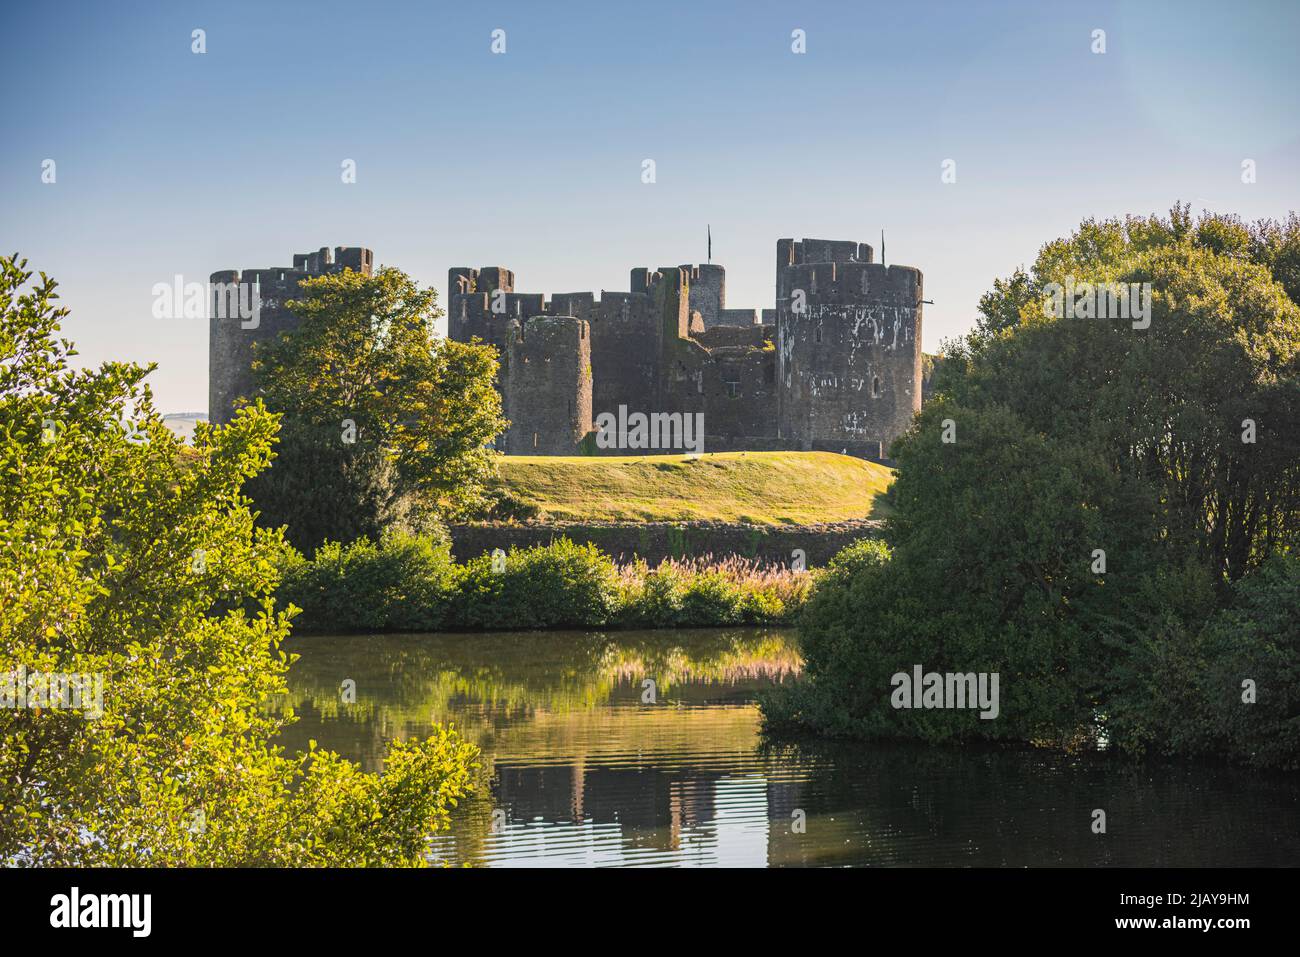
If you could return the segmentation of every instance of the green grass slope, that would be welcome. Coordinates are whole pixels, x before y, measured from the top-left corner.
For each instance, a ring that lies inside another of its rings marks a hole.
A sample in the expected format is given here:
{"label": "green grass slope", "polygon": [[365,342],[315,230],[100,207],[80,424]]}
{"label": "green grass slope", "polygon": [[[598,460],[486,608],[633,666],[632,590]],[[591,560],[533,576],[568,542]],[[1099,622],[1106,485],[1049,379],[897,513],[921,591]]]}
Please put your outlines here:
{"label": "green grass slope", "polygon": [[800,524],[884,517],[887,508],[882,497],[894,475],[890,468],[851,457],[825,452],[737,452],[682,456],[575,457],[503,456],[500,468],[501,482],[513,498],[537,509],[537,518],[545,520],[607,521],[720,521],[765,524]]}

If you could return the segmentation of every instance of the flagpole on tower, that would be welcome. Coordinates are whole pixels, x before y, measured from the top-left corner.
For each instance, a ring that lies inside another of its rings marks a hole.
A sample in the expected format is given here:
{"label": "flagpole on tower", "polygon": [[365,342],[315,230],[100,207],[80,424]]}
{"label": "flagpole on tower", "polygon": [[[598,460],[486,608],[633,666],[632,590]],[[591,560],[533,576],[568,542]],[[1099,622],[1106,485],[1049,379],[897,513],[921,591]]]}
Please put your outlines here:
{"label": "flagpole on tower", "polygon": [[707,247],[708,263],[711,263],[711,225],[706,224],[707,236]]}

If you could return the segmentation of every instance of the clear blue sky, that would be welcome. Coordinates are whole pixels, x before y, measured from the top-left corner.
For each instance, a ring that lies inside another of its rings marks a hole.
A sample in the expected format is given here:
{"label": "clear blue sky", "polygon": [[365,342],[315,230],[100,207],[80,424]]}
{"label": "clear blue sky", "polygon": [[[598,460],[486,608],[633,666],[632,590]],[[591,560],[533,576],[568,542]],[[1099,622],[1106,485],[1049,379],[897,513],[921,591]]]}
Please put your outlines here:
{"label": "clear blue sky", "polygon": [[[1176,199],[1254,219],[1300,209],[1300,2],[998,3],[466,3],[7,3],[0,54],[7,113],[0,139],[0,249],[20,251],[60,281],[83,362],[127,358],[160,363],[152,380],[162,412],[206,409],[207,322],[151,318],[152,285],[178,274],[200,282],[217,269],[289,265],[292,254],[328,245],[362,245],[444,293],[448,265],[507,265],[524,291],[626,290],[629,268],[703,261],[706,223],[712,224],[714,259],[728,268],[728,306],[771,306],[775,241],[780,236],[886,240],[888,261],[918,266],[926,276],[925,348],[969,329],[979,294],[1084,217],[1167,210]],[[1242,159],[1257,160],[1258,182],[1241,184]],[[190,53],[194,28],[207,30],[207,54]],[[644,158],[657,161],[657,184],[640,183]],[[490,53],[490,33],[506,30],[507,54]],[[357,184],[340,182],[342,160],[357,161]],[[1106,30],[1107,53],[1090,53],[1091,31]],[[41,184],[41,162],[57,162],[57,184]],[[806,30],[807,54],[790,52],[794,28]],[[940,163],[957,162],[957,183],[941,184]]]}

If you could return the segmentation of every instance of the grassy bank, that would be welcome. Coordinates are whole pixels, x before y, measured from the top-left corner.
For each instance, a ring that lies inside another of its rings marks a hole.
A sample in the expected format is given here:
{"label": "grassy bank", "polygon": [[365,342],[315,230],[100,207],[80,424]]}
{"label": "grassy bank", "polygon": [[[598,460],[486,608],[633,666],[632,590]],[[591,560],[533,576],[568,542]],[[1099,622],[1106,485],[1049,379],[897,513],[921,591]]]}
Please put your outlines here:
{"label": "grassy bank", "polygon": [[501,486],[532,515],[540,519],[583,521],[711,521],[768,524],[803,524],[886,517],[884,494],[894,476],[891,468],[829,452],[736,452],[684,456],[572,457],[504,456],[500,463]]}

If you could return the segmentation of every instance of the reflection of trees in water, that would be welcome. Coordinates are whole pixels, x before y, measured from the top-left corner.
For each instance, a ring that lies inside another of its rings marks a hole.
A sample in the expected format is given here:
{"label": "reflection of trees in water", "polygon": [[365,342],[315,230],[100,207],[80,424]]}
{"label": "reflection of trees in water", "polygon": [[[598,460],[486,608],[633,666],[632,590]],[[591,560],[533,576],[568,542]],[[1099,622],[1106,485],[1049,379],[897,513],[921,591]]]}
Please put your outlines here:
{"label": "reflection of trees in water", "polygon": [[[726,630],[711,629],[668,632],[567,632],[435,635],[316,637],[294,641],[291,650],[301,655],[289,671],[289,693],[272,706],[292,709],[322,725],[317,736],[323,745],[372,763],[387,739],[425,733],[432,723],[455,724],[467,737],[485,746],[502,730],[541,713],[586,712],[616,700],[635,703],[640,697],[640,678],[653,677],[661,703],[671,704],[677,694],[694,703],[724,689],[782,681],[798,672],[800,662],[786,631],[760,629]],[[349,678],[356,682],[356,704],[343,704],[339,686]],[[296,734],[292,728],[284,734],[287,742]]]}
{"label": "reflection of trees in water", "polygon": [[[799,673],[799,657],[785,634],[775,630],[703,631],[637,633],[548,633],[311,638],[295,642],[291,650],[302,655],[290,670],[290,695],[277,705],[312,705],[321,716],[388,721],[458,714],[469,705],[510,716],[541,709],[557,712],[588,708],[608,702],[615,687],[641,677],[653,677],[661,694],[683,684],[731,685],[782,680]],[[357,681],[357,704],[342,706],[338,688],[346,677]]]}
{"label": "reflection of trees in water", "polygon": [[[433,722],[451,724],[485,751],[473,798],[457,812],[453,838],[440,838],[437,846],[461,859],[478,859],[491,834],[493,808],[509,809],[511,825],[532,817],[533,807],[547,820],[610,822],[622,806],[629,836],[652,847],[661,843],[656,821],[677,833],[708,814],[710,787],[723,771],[696,768],[700,740],[725,755],[752,755],[758,719],[753,709],[680,709],[677,705],[752,697],[752,689],[796,676],[801,663],[787,632],[765,629],[673,631],[314,637],[294,642],[290,650],[302,655],[290,670],[288,695],[275,706],[295,709],[305,719],[281,736],[290,746],[311,737],[376,769],[387,739],[425,735]],[[655,679],[659,705],[640,707],[641,678]],[[619,765],[629,754],[644,755],[664,767],[640,770]],[[348,677],[357,683],[357,704],[342,705],[338,688]],[[566,760],[537,771],[531,762]]]}
{"label": "reflection of trees in water", "polygon": [[[1300,788],[1293,776],[1262,775],[1201,765],[1134,764],[1109,755],[1066,755],[1059,751],[985,750],[817,740],[760,739],[755,708],[692,706],[749,699],[758,687],[797,672],[799,659],[781,632],[737,631],[396,636],[301,640],[293,650],[307,653],[291,670],[288,703],[310,719],[285,733],[286,745],[312,737],[373,767],[388,738],[425,734],[433,721],[452,723],[485,750],[474,797],[457,810],[452,834],[437,838],[437,852],[461,860],[483,860],[539,821],[551,826],[599,828],[625,852],[677,852],[686,834],[707,832],[717,821],[719,787],[730,787],[728,800],[736,812],[736,781],[753,782],[744,797],[746,811],[766,820],[766,858],[774,865],[1157,865],[1290,864],[1300,857],[1300,829],[1294,825]],[[337,687],[345,677],[357,681],[358,705],[340,706]],[[655,677],[660,704],[640,706],[640,678]],[[1107,810],[1108,835],[1094,835],[1089,828],[1094,807]],[[493,835],[493,811],[500,811],[511,834]],[[807,815],[807,831],[798,835],[791,827],[795,810]]]}
{"label": "reflection of trees in water", "polygon": [[[1218,866],[1247,864],[1282,865],[1300,858],[1300,828],[1295,828],[1300,781],[1280,775],[1247,775],[1230,768],[1200,764],[1138,763],[1110,755],[1066,755],[1050,750],[954,748],[802,739],[764,742],[758,749],[769,772],[769,818],[783,823],[769,832],[769,859],[772,864],[836,864],[996,866]],[[786,825],[796,807],[807,814],[807,834],[795,836]],[[1093,809],[1107,812],[1107,834],[1091,832]]]}

